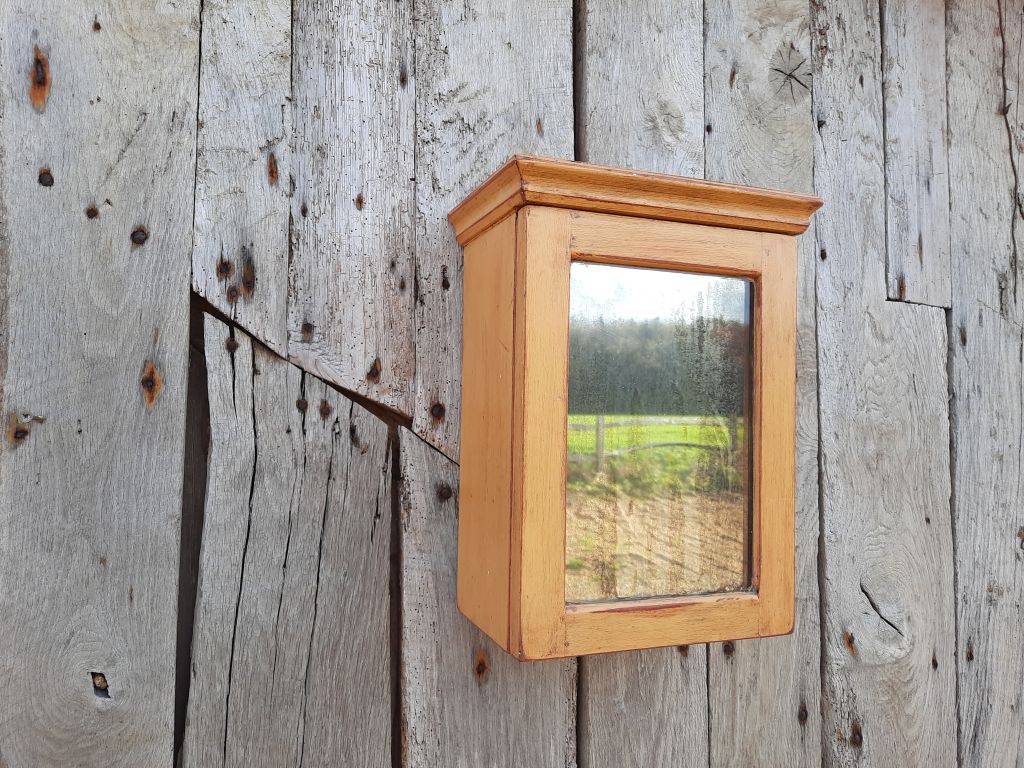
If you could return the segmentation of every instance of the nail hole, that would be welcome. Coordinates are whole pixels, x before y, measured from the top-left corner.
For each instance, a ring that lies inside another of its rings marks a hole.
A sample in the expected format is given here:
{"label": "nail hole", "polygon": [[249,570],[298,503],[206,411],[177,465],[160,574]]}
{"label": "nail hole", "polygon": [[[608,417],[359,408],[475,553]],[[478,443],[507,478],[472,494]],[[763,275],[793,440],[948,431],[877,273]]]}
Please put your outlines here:
{"label": "nail hole", "polygon": [[132,244],[139,246],[144,245],[148,238],[148,230],[143,226],[137,226],[132,232],[130,237]]}
{"label": "nail hole", "polygon": [[92,679],[93,691],[96,698],[109,699],[110,697],[107,678],[103,672],[91,672],[90,674]]}

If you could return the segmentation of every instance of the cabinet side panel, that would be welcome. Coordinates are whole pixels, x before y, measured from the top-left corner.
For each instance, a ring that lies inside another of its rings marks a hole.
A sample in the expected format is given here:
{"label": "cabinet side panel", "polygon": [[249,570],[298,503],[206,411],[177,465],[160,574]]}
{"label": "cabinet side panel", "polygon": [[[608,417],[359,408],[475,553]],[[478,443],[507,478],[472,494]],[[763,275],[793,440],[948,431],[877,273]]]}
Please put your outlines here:
{"label": "cabinet side panel", "polygon": [[512,370],[514,290],[515,215],[503,220],[466,245],[464,262],[463,367],[459,533],[458,540],[458,605],[461,611],[503,647],[508,645],[509,542],[511,502]]}

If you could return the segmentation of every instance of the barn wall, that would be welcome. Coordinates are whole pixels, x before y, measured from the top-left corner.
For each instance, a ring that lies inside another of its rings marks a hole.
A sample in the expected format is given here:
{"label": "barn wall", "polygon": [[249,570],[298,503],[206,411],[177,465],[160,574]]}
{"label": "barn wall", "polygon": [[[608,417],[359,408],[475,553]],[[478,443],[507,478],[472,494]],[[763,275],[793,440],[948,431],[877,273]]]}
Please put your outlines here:
{"label": "barn wall", "polygon": [[[5,431],[0,457],[0,665],[8,692],[0,701],[0,766],[669,766],[1007,766],[1024,764],[1024,496],[1024,297],[1018,253],[1024,215],[1018,171],[1024,128],[1017,105],[1024,7],[1001,0],[712,0],[453,2],[449,0],[98,0],[84,4],[10,0],[0,7],[0,390]],[[455,611],[462,257],[444,215],[513,152],[527,152],[814,193],[826,200],[799,248],[796,627],[791,636],[519,665]]]}

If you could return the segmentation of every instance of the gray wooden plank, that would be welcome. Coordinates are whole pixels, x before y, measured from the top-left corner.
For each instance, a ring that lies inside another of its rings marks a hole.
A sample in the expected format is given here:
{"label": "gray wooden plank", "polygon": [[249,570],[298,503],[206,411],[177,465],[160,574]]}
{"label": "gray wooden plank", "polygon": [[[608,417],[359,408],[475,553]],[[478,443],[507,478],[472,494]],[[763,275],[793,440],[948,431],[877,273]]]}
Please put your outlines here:
{"label": "gray wooden plank", "polygon": [[956,761],[955,672],[950,664],[932,665],[932,659],[950,659],[954,645],[954,621],[947,399],[945,318],[941,309],[886,301],[883,255],[885,246],[883,117],[878,43],[878,3],[825,0],[812,6],[812,49],[814,60],[815,188],[827,203],[815,218],[819,252],[817,292],[822,503],[823,699],[823,763],[832,766],[888,766],[905,764],[909,756],[918,765],[954,765]]}
{"label": "gray wooden plank", "polygon": [[202,49],[192,282],[195,291],[279,353],[286,353],[291,123],[291,0],[205,0],[202,12]]}
{"label": "gray wooden plank", "polygon": [[[956,662],[958,671],[960,753],[961,765],[983,768],[1021,764],[1024,759],[1024,724],[1019,703],[1024,683],[1024,628],[1020,619],[1024,598],[1024,497],[1020,484],[1022,433],[1024,318],[1018,244],[1024,237],[1020,207],[1021,188],[1016,169],[1020,167],[1024,128],[1017,97],[1021,86],[1021,9],[995,0],[980,2],[953,1],[948,10],[949,165],[955,191],[951,199],[951,253],[955,274],[950,321],[954,471],[954,504],[958,635]],[[952,667],[953,659],[944,655],[937,662]]]}
{"label": "gray wooden plank", "polygon": [[[0,313],[5,315],[4,441],[0,441],[0,663],[6,691],[0,708],[0,762],[6,766],[171,766],[173,745],[176,591],[188,359],[188,295],[195,140],[199,2],[191,0],[159,6],[135,0],[81,4],[5,2],[0,8],[0,258],[6,282]],[[129,239],[139,226],[148,234],[140,245]]]}
{"label": "gray wooden plank", "polygon": [[462,303],[462,255],[446,218],[448,212],[515,152],[572,158],[573,138],[571,0],[528,0],[513,4],[492,0],[469,5],[457,0],[419,0],[416,4],[416,272],[416,390],[413,429],[455,461],[458,457]]}
{"label": "gray wooden plank", "polygon": [[565,767],[576,765],[576,660],[521,663],[507,654],[456,611],[456,555],[458,466],[404,428],[400,433],[401,489],[400,506],[402,627],[401,631],[402,765],[411,768],[502,766]]}
{"label": "gray wooden plank", "polygon": [[413,246],[414,120],[412,28],[410,3],[330,0],[298,0],[294,3],[293,58],[293,139],[290,159],[295,186],[291,201],[292,243],[288,311],[288,355],[311,373],[407,415],[412,413],[414,365],[414,308],[415,272]]}
{"label": "gray wooden plank", "polygon": [[[769,743],[772,766],[819,766],[821,759],[819,596],[817,570],[819,524],[818,503],[818,433],[815,288],[816,252],[812,230],[801,237],[799,252],[797,343],[796,621],[792,636],[734,643],[727,654],[722,645],[709,648],[710,745],[711,765],[756,765],[764,762]],[[707,8],[705,52],[706,92],[706,171],[711,179],[811,193],[813,165],[809,7],[800,0],[734,0]]]}
{"label": "gray wooden plank", "polygon": [[701,4],[693,2],[677,3],[661,0],[639,4],[613,0],[590,0],[581,4],[577,24],[577,136],[578,160],[697,177],[704,176],[704,35]]}
{"label": "gray wooden plank", "polygon": [[390,687],[389,554],[387,429],[384,424],[324,384],[277,357],[248,336],[207,315],[205,334],[212,437],[191,668],[191,689],[183,755],[183,766],[390,765]]}
{"label": "gray wooden plank", "polygon": [[[704,176],[704,77],[703,4],[694,0],[680,4],[666,0],[639,5],[607,0],[582,4],[577,31],[580,54],[578,64],[581,119],[578,144],[582,157],[593,162],[699,177]],[[590,656],[580,663],[580,764],[588,768],[625,765],[707,766],[709,762],[707,679],[707,646]]]}
{"label": "gray wooden plank", "polygon": [[911,0],[882,0],[882,73],[886,191],[886,269],[888,298],[949,308],[951,293],[949,222],[949,179],[947,174],[945,8],[943,3],[922,3]]}

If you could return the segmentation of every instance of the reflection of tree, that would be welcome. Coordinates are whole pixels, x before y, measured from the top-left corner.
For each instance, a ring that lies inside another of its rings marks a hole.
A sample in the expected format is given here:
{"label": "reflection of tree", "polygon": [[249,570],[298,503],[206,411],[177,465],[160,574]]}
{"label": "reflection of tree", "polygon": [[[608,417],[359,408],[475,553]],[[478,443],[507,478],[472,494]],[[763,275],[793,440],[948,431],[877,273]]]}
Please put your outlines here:
{"label": "reflection of tree", "polygon": [[[721,434],[721,446],[701,457],[701,478],[695,478],[703,490],[737,490],[745,478],[747,461],[745,418],[748,407],[751,327],[748,318],[750,293],[746,281],[725,279],[716,281],[688,307],[682,307],[675,318],[640,320],[570,318],[569,370],[569,413],[578,414],[649,416],[658,415],[694,416],[717,426],[707,434]],[[658,443],[656,438],[636,442]]]}
{"label": "reflection of tree", "polygon": [[751,325],[746,321],[749,288],[747,282],[724,280],[713,283],[706,298],[700,295],[696,300],[691,322],[677,322],[676,337],[680,358],[686,361],[680,390],[689,393],[704,405],[699,414],[723,421],[727,427],[728,443],[720,452],[707,454],[702,467],[709,490],[735,490],[745,477],[747,462],[746,439],[740,440],[740,423],[748,410],[751,351]]}

